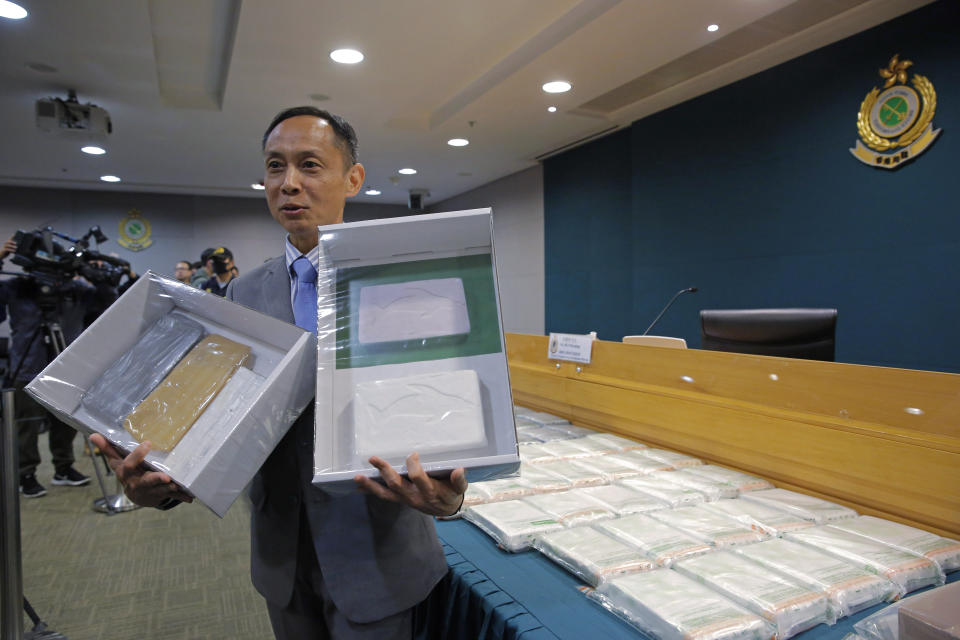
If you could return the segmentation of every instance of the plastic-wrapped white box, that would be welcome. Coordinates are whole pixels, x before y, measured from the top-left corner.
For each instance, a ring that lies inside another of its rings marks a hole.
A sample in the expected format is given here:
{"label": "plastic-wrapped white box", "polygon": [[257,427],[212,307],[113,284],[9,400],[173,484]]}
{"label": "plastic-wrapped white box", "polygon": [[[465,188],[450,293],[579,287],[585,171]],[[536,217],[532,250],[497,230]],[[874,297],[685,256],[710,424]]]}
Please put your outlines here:
{"label": "plastic-wrapped white box", "polygon": [[589,526],[582,526],[546,534],[536,539],[533,546],[546,556],[592,586],[596,586],[603,581],[631,573],[651,570],[656,566],[640,550],[614,538],[601,531]]}
{"label": "plastic-wrapped white box", "polygon": [[920,555],[912,554],[829,525],[823,525],[786,533],[784,537],[856,564],[888,579],[897,585],[901,596],[928,585],[939,585],[944,583],[944,575],[936,563]]}
{"label": "plastic-wrapped white box", "polygon": [[250,377],[238,395],[229,395],[207,415],[206,411],[170,452],[151,451],[144,462],[149,468],[167,473],[189,493],[222,517],[314,395],[315,343],[313,335],[297,327],[168,278],[147,272],[34,380],[27,387],[28,392],[56,416],[85,434],[100,433],[122,452],[129,452],[139,444],[127,431],[114,424],[108,424],[86,410],[81,401],[84,395],[114,363],[123,357],[160,318],[174,312],[200,324],[206,332],[219,334],[251,348],[251,356],[245,364],[257,377]]}
{"label": "plastic-wrapped white box", "polygon": [[507,501],[473,506],[464,511],[463,517],[477,525],[495,540],[503,548],[512,552],[524,551],[530,547],[535,537],[564,528],[562,524],[538,508],[522,500]]}
{"label": "plastic-wrapped white box", "polygon": [[581,487],[601,485],[607,483],[607,481],[602,473],[578,464],[573,461],[558,460],[558,461],[539,463],[535,468],[547,471],[560,477],[571,484],[571,487]]}
{"label": "plastic-wrapped white box", "polygon": [[[514,474],[519,466],[516,429],[501,319],[490,209],[477,210],[328,225],[319,229],[318,307],[316,397],[313,482],[332,492],[353,491],[355,475],[379,476],[368,458],[379,456],[404,474],[407,455],[416,451],[427,474],[441,476],[458,467],[465,467],[470,482]],[[533,423],[537,415],[521,415]]]}
{"label": "plastic-wrapped white box", "polygon": [[574,490],[562,492],[549,493],[527,496],[524,500],[542,510],[569,528],[598,520],[614,518],[615,514],[612,510],[598,502]]}
{"label": "plastic-wrapped white box", "polygon": [[778,639],[783,640],[815,626],[832,620],[828,613],[826,596],[819,592],[795,583],[785,577],[745,558],[728,551],[718,551],[713,553],[680,561],[673,567],[679,572],[717,591],[772,623],[776,626]]}
{"label": "plastic-wrapped white box", "polygon": [[773,634],[771,625],[756,615],[689,578],[669,569],[660,569],[648,572],[632,574],[605,581],[589,596],[646,634],[661,640],[769,640]]}
{"label": "plastic-wrapped white box", "polygon": [[705,495],[708,501],[737,498],[739,491],[731,484],[691,473],[689,470],[696,467],[691,467],[673,471],[653,473],[650,477],[663,479],[685,487],[699,491]]}
{"label": "plastic-wrapped white box", "polygon": [[700,459],[676,452],[660,449],[648,448],[637,451],[639,453],[658,462],[669,464],[675,469],[700,465],[704,464]]}
{"label": "plastic-wrapped white box", "polygon": [[689,506],[705,502],[706,498],[703,493],[660,478],[655,478],[652,474],[647,476],[631,477],[619,480],[619,484],[653,496],[668,503],[672,507]]}
{"label": "plastic-wrapped white box", "polygon": [[755,491],[774,488],[774,485],[767,480],[738,471],[715,465],[700,465],[688,467],[688,472],[730,484],[736,487],[739,492]]}
{"label": "plastic-wrapped white box", "polygon": [[750,492],[742,496],[743,499],[759,502],[778,509],[783,510],[813,521],[817,524],[825,524],[856,517],[857,513],[852,509],[818,498],[804,494],[783,489],[777,488],[773,489]]}
{"label": "plastic-wrapped white box", "polygon": [[640,476],[642,473],[635,465],[614,455],[602,455],[574,461],[576,465],[600,474],[609,482],[613,482],[624,478]]}
{"label": "plastic-wrapped white box", "polygon": [[944,573],[960,569],[960,541],[945,538],[917,528],[871,516],[860,516],[855,519],[838,522],[833,525],[839,529],[860,535],[910,553],[916,553],[936,562]]}
{"label": "plastic-wrapped white box", "polygon": [[586,439],[602,443],[610,447],[613,452],[633,450],[639,450],[649,448],[645,444],[613,434],[605,433],[595,433],[583,437]]}
{"label": "plastic-wrapped white box", "polygon": [[618,516],[623,516],[638,513],[645,513],[669,508],[668,503],[621,485],[612,484],[578,489],[575,490],[591,498],[612,511]]}
{"label": "plastic-wrapped white box", "polygon": [[898,597],[898,587],[888,580],[858,567],[851,563],[803,545],[785,539],[772,539],[753,545],[735,548],[734,552],[787,576],[798,583],[819,591],[827,597],[833,618],[845,617],[862,610]]}

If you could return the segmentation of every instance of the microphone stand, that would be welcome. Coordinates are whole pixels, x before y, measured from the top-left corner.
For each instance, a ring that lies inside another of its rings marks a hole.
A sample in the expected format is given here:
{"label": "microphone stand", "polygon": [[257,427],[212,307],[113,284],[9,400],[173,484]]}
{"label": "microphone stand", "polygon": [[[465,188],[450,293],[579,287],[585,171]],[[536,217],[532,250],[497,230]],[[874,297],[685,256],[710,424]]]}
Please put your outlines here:
{"label": "microphone stand", "polygon": [[647,335],[654,326],[679,296],[686,293],[694,293],[698,291],[698,287],[688,287],[690,288],[683,289],[677,292],[653,321],[641,335]]}

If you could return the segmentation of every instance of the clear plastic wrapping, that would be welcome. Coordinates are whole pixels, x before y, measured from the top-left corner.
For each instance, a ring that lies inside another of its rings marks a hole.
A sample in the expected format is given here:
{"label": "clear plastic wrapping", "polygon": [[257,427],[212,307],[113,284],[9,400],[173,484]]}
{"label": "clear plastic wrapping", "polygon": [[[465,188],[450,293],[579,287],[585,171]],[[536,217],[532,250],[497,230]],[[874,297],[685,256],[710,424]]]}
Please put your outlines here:
{"label": "clear plastic wrapping", "polygon": [[571,439],[568,441],[570,444],[594,456],[600,456],[615,453],[619,451],[616,445],[594,435]]}
{"label": "clear plastic wrapping", "polygon": [[590,429],[566,423],[553,423],[546,426],[548,428],[554,431],[564,438],[578,438],[597,433]]}
{"label": "clear plastic wrapping", "polygon": [[121,422],[168,374],[205,334],[204,326],[180,313],[173,312],[162,316],[141,336],[133,346],[116,360],[94,383],[82,397],[81,403],[88,413],[105,423],[117,427],[121,427]]}
{"label": "clear plastic wrapping", "polygon": [[521,476],[525,482],[530,484],[534,493],[546,493],[560,491],[564,491],[572,488],[572,483],[568,480],[548,470],[532,465],[521,463],[520,472]]}
{"label": "clear plastic wrapping", "polygon": [[638,451],[643,455],[658,462],[669,464],[675,469],[700,465],[704,464],[700,459],[676,452],[660,449],[652,448],[648,448]]}
{"label": "clear plastic wrapping", "polygon": [[769,640],[773,631],[769,623],[738,605],[692,580],[672,570],[661,569],[648,572],[636,573],[605,581],[589,596],[645,633],[660,640]]}
{"label": "clear plastic wrapping", "polygon": [[650,515],[658,520],[676,528],[716,547],[721,548],[756,543],[768,538],[767,534],[754,530],[749,527],[727,517],[708,510],[703,505],[693,506],[655,512]]}
{"label": "clear plastic wrapping", "polygon": [[710,552],[712,547],[688,534],[660,522],[644,514],[635,514],[617,519],[599,522],[596,526],[623,541],[639,548],[659,566],[669,566],[680,559]]}
{"label": "clear plastic wrapping", "polygon": [[915,590],[928,585],[944,584],[944,575],[936,563],[922,556],[912,554],[829,525],[823,525],[786,533],[785,538],[811,547],[853,563],[888,579],[897,585],[900,597]]}
{"label": "clear plastic wrapping", "polygon": [[775,508],[789,512],[819,524],[831,523],[840,520],[854,518],[858,515],[854,510],[825,500],[804,494],[783,489],[777,488],[752,492],[742,495],[743,499],[759,502]]}
{"label": "clear plastic wrapping", "polygon": [[647,475],[659,471],[668,471],[674,469],[673,465],[655,460],[645,456],[638,450],[628,450],[621,453],[611,454],[605,457],[614,460],[621,461],[629,465],[638,471],[640,475]]}
{"label": "clear plastic wrapping", "polygon": [[822,623],[833,622],[828,612],[827,601],[823,594],[798,584],[743,557],[728,551],[718,551],[713,553],[680,561],[674,565],[675,570],[714,589],[777,626],[777,639],[783,640]]}
{"label": "clear plastic wrapping", "polygon": [[530,547],[535,537],[564,528],[562,524],[535,506],[522,500],[512,500],[508,501],[471,506],[464,511],[464,518],[478,526],[494,539],[503,548],[512,552],[524,551]]}
{"label": "clear plastic wrapping", "polygon": [[917,528],[871,516],[860,516],[855,519],[838,522],[834,524],[837,528],[866,537],[901,550],[922,555],[937,563],[945,574],[960,569],[960,542],[931,533]]}
{"label": "clear plastic wrapping", "polygon": [[572,487],[594,486],[599,485],[606,484],[607,482],[602,473],[597,472],[571,461],[557,460],[559,461],[546,462],[538,464],[536,468],[544,470],[559,476],[570,483]]}
{"label": "clear plastic wrapping", "polygon": [[154,447],[161,451],[170,451],[193,425],[242,364],[250,357],[252,348],[216,334],[209,334],[191,349],[150,394],[125,417],[122,423],[124,428],[140,442],[151,441]]}
{"label": "clear plastic wrapping", "polygon": [[[379,473],[369,460],[378,455],[403,475],[409,454],[416,452],[423,470],[436,475],[464,466],[471,481],[493,479],[514,473],[518,467],[516,421],[510,388],[493,250],[492,217],[489,209],[327,225],[318,233],[317,306],[317,354],[313,482],[334,493],[354,492],[356,475],[377,478]],[[535,416],[521,416],[536,423]]]}
{"label": "clear plastic wrapping", "polygon": [[[856,622],[853,626],[858,636],[864,640],[900,640],[899,627],[899,611],[905,601],[901,600],[890,605]],[[917,639],[905,638],[902,640],[915,640]]]}
{"label": "clear plastic wrapping", "polygon": [[544,448],[544,443],[520,443],[518,446],[520,461],[525,464],[539,464],[545,462],[557,461],[557,456]]}
{"label": "clear plastic wrapping", "polygon": [[781,536],[784,532],[815,526],[814,522],[791,513],[773,508],[762,503],[739,499],[721,500],[705,504],[705,509],[733,518],[739,522],[756,530],[765,532],[773,536]]}
{"label": "clear plastic wrapping", "polygon": [[832,618],[845,617],[862,610],[897,597],[899,591],[896,585],[884,578],[869,572],[851,563],[803,545],[785,539],[775,539],[734,549],[736,553],[790,577],[793,581],[819,591],[827,597]]}
{"label": "clear plastic wrapping", "polygon": [[698,475],[730,484],[736,487],[739,492],[755,491],[775,488],[773,484],[764,479],[731,469],[715,465],[707,465],[689,466],[689,472]]}
{"label": "clear plastic wrapping", "polygon": [[575,461],[577,465],[602,475],[608,482],[612,482],[625,478],[639,476],[643,474],[634,464],[615,455],[604,455],[583,459],[579,459]]}
{"label": "clear plastic wrapping", "polygon": [[567,424],[570,422],[566,419],[546,412],[524,409],[520,414],[526,419],[540,425],[556,425]]}
{"label": "clear plastic wrapping", "polygon": [[602,451],[592,450],[588,447],[577,445],[578,439],[569,439],[550,442],[546,442],[540,445],[541,449],[558,460],[569,460],[589,457],[602,454]]}
{"label": "clear plastic wrapping", "polygon": [[692,467],[673,471],[653,473],[651,477],[663,479],[685,487],[699,491],[705,495],[708,501],[736,498],[739,494],[737,488],[726,482],[700,476],[689,472]]}
{"label": "clear plastic wrapping", "polygon": [[621,485],[643,492],[666,502],[673,508],[704,503],[706,498],[703,493],[665,480],[661,478],[656,478],[652,476],[629,477],[618,481]]}
{"label": "clear plastic wrapping", "polygon": [[518,436],[518,441],[523,435],[523,442],[539,443],[567,439],[569,439],[570,436],[553,429],[532,423],[521,425],[518,420],[517,430]]}
{"label": "clear plastic wrapping", "polygon": [[599,520],[610,519],[616,515],[613,511],[600,503],[580,493],[576,490],[541,494],[528,496],[524,499],[568,527],[576,526]]}
{"label": "clear plastic wrapping", "polygon": [[537,538],[533,546],[546,556],[592,586],[596,586],[602,582],[626,574],[652,570],[655,566],[640,550],[592,527],[582,526],[546,534]]}
{"label": "clear plastic wrapping", "polygon": [[656,498],[621,485],[612,484],[599,486],[582,488],[576,490],[596,501],[612,511],[618,516],[623,516],[638,513],[643,513],[670,508],[667,503]]}
{"label": "clear plastic wrapping", "polygon": [[584,437],[584,439],[602,443],[608,446],[611,452],[627,451],[632,450],[639,450],[649,448],[645,444],[613,434],[605,433],[594,433]]}
{"label": "clear plastic wrapping", "polygon": [[528,495],[532,495],[535,491],[533,486],[524,478],[520,477],[511,477],[472,483],[468,486],[475,487],[476,494],[485,495],[483,502],[496,502],[508,500],[514,500]]}

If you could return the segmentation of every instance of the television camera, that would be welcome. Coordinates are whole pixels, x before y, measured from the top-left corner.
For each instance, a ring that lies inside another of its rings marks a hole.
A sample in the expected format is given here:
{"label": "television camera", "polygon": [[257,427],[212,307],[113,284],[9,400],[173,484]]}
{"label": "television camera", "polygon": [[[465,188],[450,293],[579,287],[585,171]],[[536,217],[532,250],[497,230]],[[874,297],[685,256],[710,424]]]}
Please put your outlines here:
{"label": "television camera", "polygon": [[[99,244],[109,240],[98,226],[93,226],[79,239],[54,231],[51,226],[28,232],[18,230],[13,238],[18,247],[10,260],[18,265],[43,288],[47,287],[54,293],[75,276],[80,275],[93,284],[106,283],[111,286],[117,286],[125,273],[130,274],[130,264],[125,260],[89,249],[91,237]],[[56,241],[55,237],[70,241],[71,245],[67,247]]]}

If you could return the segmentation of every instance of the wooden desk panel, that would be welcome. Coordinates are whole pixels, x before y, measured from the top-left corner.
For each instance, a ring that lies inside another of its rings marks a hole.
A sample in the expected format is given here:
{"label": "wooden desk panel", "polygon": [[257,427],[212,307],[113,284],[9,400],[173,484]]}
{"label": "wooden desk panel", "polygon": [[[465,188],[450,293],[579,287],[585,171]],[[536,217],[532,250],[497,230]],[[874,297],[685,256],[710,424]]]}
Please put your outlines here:
{"label": "wooden desk panel", "polygon": [[[576,423],[616,433],[760,475],[779,485],[827,498],[865,512],[911,524],[952,537],[960,535],[960,375],[693,350],[675,350],[597,341],[591,365],[560,364],[547,360],[547,337],[507,334],[508,357],[515,402],[562,415]],[[920,414],[904,411],[908,407],[922,410]]]}

